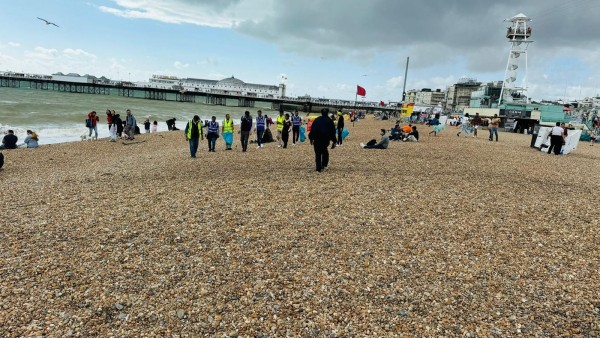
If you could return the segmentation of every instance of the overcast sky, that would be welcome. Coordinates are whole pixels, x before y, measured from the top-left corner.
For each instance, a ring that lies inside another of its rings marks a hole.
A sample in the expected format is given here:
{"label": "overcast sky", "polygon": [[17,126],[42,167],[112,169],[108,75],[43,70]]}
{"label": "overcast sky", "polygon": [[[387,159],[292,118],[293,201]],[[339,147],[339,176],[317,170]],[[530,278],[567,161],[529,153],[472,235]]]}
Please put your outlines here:
{"label": "overcast sky", "polygon": [[[533,41],[528,54],[530,96],[536,99],[575,99],[600,94],[600,0],[532,0],[528,1],[438,0],[407,1],[401,0],[95,0],[84,1],[64,0],[4,0],[0,17],[0,69],[35,73],[74,72],[134,81],[145,81],[153,74],[215,79],[234,76],[246,82],[277,85],[284,74],[287,78],[288,95],[354,99],[356,85],[360,84],[367,89],[367,100],[400,101],[406,57],[411,57],[406,89],[435,88],[444,89],[465,76],[482,81],[503,80],[509,49],[505,35],[507,24],[504,20],[522,12],[532,18]],[[48,26],[35,18],[39,16],[57,23],[60,27]],[[525,72],[519,72],[517,84],[523,80]]]}

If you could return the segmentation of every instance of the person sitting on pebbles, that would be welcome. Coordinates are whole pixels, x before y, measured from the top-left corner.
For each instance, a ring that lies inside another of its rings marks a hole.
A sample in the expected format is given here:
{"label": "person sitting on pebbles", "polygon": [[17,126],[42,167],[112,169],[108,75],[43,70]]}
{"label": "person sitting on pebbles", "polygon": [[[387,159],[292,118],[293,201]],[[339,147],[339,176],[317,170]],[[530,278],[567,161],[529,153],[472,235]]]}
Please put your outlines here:
{"label": "person sitting on pebbles", "polygon": [[359,145],[364,149],[387,149],[390,141],[389,137],[385,129],[381,129],[380,136],[381,134],[381,139],[379,143],[377,143],[375,139],[374,139],[370,141],[366,144],[362,143]]}
{"label": "person sitting on pebbles", "polygon": [[18,137],[15,135],[13,130],[8,130],[8,132],[6,136],[2,139],[2,145],[0,145],[0,150],[7,149],[17,149],[17,145]]}
{"label": "person sitting on pebbles", "polygon": [[39,144],[38,143],[39,139],[37,134],[31,130],[27,130],[27,135],[24,141],[23,145],[27,148],[38,148]]}
{"label": "person sitting on pebbles", "polygon": [[412,126],[412,132],[408,133],[404,139],[403,141],[406,142],[418,142],[419,138],[419,133],[417,129],[417,126]]}

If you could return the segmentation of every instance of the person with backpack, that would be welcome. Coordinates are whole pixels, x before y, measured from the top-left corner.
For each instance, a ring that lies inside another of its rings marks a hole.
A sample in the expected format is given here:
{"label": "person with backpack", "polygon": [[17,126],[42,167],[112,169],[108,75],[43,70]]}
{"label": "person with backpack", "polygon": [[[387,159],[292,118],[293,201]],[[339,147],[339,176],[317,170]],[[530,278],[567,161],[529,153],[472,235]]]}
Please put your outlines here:
{"label": "person with backpack", "polygon": [[209,152],[215,152],[216,140],[218,139],[219,135],[219,125],[217,121],[216,120],[216,116],[212,116],[211,121],[210,121],[206,123],[207,131],[207,137],[206,137],[208,141]]}
{"label": "person with backpack", "polygon": [[198,115],[195,115],[187,124],[185,130],[186,139],[189,143],[191,158],[196,158],[196,155],[199,144],[199,140],[202,140],[203,138],[202,124],[200,123],[200,119]]}
{"label": "person with backpack", "polygon": [[88,137],[92,137],[92,132],[94,132],[94,137],[96,140],[98,136],[97,125],[98,121],[99,123],[99,118],[97,115],[95,111],[92,111],[87,114],[88,118],[86,121],[86,128],[87,126],[89,130],[89,134]]}
{"label": "person with backpack", "polygon": [[241,136],[242,152],[246,152],[247,150],[248,143],[249,139],[249,135],[252,129],[252,118],[249,111],[245,111],[244,116],[242,116],[241,121],[240,132]]}
{"label": "person with backpack", "polygon": [[266,116],[262,116],[262,111],[258,109],[257,113],[256,124],[255,130],[256,128],[257,138],[257,145],[258,143],[257,149],[263,148],[264,147],[263,142],[263,138],[265,131],[267,123]]}

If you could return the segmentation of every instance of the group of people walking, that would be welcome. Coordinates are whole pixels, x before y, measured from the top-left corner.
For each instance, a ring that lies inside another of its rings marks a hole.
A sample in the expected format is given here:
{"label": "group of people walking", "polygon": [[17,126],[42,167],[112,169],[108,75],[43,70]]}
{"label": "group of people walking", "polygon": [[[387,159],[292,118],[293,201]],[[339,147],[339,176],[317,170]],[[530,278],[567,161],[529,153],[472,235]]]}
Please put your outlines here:
{"label": "group of people walking", "polygon": [[[481,126],[483,126],[483,120],[478,113],[472,118],[469,117],[471,116],[467,113],[461,117],[460,122],[460,130],[457,134],[459,137],[462,133],[465,137],[469,137],[472,134],[473,139],[478,137],[478,131]],[[488,120],[489,141],[493,141],[495,136],[495,141],[498,142],[498,129],[500,125],[501,120],[496,113],[492,118]]]}
{"label": "group of people walking", "polygon": [[[272,142],[273,138],[269,128],[271,125],[276,124],[277,128],[277,137],[278,147],[287,148],[289,140],[290,129],[292,132],[292,144],[295,145],[304,137],[301,134],[301,127],[303,122],[297,111],[291,116],[281,110],[275,122],[266,115],[263,115],[261,110],[258,110],[256,118],[252,117],[249,111],[245,111],[243,115],[240,119],[239,132],[242,152],[247,152],[250,141],[251,132],[256,132],[256,139],[257,149],[264,148],[265,142]],[[235,130],[236,127],[230,114],[226,114],[221,126],[214,115],[210,121],[201,122],[199,116],[195,115],[186,125],[184,132],[188,141],[190,141],[190,151],[191,157],[195,157],[199,143],[195,140],[202,140],[206,137],[208,144],[208,152],[216,152],[216,142],[219,137],[223,137],[225,145],[225,150],[232,150]]]}
{"label": "group of people walking", "polygon": [[[264,148],[266,134],[272,140],[269,127],[276,123],[278,147],[287,148],[289,140],[289,133],[292,132],[292,146],[304,141],[304,136],[302,127],[303,121],[296,110],[293,115],[280,111],[275,123],[258,109],[256,118],[252,118],[249,111],[245,111],[240,120],[239,131],[242,152],[247,152],[250,136],[253,130],[256,134],[256,143],[258,149]],[[184,133],[189,144],[191,157],[196,158],[200,141],[206,137],[208,144],[208,152],[215,152],[216,141],[221,135],[225,144],[225,150],[232,150],[233,138],[235,128],[231,115],[227,114],[220,127],[214,115],[210,121],[201,122],[199,116],[195,115],[186,125]],[[330,142],[332,150],[337,145],[342,143],[343,122],[341,129],[338,120],[338,128],[330,117],[328,109],[323,109],[321,115],[312,122],[309,135],[310,143],[314,146],[316,170],[321,172],[327,168],[329,161],[328,149]],[[339,119],[343,120],[343,115]]]}

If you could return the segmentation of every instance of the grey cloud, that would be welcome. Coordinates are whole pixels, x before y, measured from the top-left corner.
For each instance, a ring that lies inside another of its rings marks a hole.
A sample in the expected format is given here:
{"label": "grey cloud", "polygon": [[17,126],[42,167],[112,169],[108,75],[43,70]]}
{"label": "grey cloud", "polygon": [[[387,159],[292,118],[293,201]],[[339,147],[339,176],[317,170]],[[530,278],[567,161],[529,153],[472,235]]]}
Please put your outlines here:
{"label": "grey cloud", "polygon": [[[353,53],[369,54],[375,51],[388,51],[399,52],[409,49],[416,51],[424,64],[444,62],[452,54],[459,54],[467,57],[467,64],[474,70],[486,69],[490,62],[495,68],[506,58],[504,54],[508,47],[505,43],[504,31],[508,24],[501,21],[522,12],[533,18],[534,37],[538,45],[548,48],[581,42],[591,43],[600,40],[596,33],[600,27],[596,18],[600,7],[594,0],[546,1],[539,0],[526,2],[513,0],[492,4],[486,1],[472,0],[450,1],[445,0],[411,1],[376,0],[368,1],[358,0],[334,1],[315,0],[311,1],[275,1],[273,13],[262,20],[242,22],[235,27],[239,32],[277,43],[282,50],[303,53],[319,50],[322,56],[338,58]],[[435,46],[444,53],[430,54],[426,52]],[[479,49],[470,53],[471,49]]]}
{"label": "grey cloud", "polygon": [[231,7],[235,6],[239,4],[241,0],[221,0],[217,1],[211,0],[176,0],[172,2],[202,7],[203,8],[208,9],[212,11],[217,13],[221,13]]}

